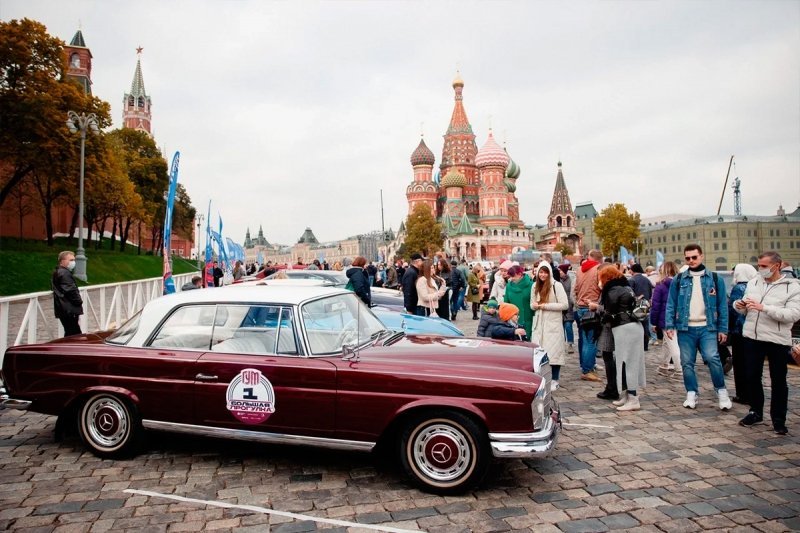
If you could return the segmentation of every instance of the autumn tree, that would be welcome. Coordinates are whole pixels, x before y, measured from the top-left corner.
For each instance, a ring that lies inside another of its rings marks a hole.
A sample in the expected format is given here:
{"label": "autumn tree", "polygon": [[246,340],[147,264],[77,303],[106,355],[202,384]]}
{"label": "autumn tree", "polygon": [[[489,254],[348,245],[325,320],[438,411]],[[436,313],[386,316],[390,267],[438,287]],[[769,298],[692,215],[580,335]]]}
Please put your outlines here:
{"label": "autumn tree", "polygon": [[408,254],[419,253],[429,256],[442,249],[444,240],[441,225],[437,223],[429,207],[422,203],[418,203],[408,217],[406,223],[406,236],[404,244],[404,249]]}
{"label": "autumn tree", "polygon": [[630,214],[623,203],[611,204],[600,212],[594,220],[594,232],[602,242],[602,252],[608,256],[616,255],[621,247],[632,248],[634,240],[639,238],[640,232],[640,216],[638,212]]}
{"label": "autumn tree", "polygon": [[124,250],[132,225],[136,224],[139,229],[140,240],[139,248],[141,252],[141,228],[142,224],[159,227],[159,213],[163,222],[163,207],[165,203],[164,196],[168,189],[169,181],[167,163],[152,138],[144,132],[127,128],[111,131],[109,135],[116,139],[122,146],[123,160],[127,170],[128,177],[133,184],[135,191],[139,198],[139,206],[137,210],[129,210],[125,213],[120,215],[118,222],[120,227],[120,249]]}

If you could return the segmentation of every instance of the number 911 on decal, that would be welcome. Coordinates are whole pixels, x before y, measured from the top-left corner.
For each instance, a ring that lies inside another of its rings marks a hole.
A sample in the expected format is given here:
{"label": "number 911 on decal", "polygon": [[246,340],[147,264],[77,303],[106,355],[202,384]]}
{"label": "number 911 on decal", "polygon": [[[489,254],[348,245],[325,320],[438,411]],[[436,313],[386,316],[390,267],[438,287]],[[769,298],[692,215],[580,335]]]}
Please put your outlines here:
{"label": "number 911 on decal", "polygon": [[390,452],[413,482],[425,490],[445,494],[462,492],[480,483],[494,458],[541,457],[555,447],[560,430],[559,409],[549,389],[550,367],[546,353],[526,343],[418,335],[387,329],[350,290],[315,286],[236,286],[183,292],[155,299],[117,330],[74,336],[44,344],[15,346],[6,351],[1,372],[7,391],[0,391],[0,405],[58,416],[57,430],[74,430],[93,454],[109,458],[131,456],[142,449],[147,431],[164,431],[277,444],[296,444],[368,452],[379,448]]}

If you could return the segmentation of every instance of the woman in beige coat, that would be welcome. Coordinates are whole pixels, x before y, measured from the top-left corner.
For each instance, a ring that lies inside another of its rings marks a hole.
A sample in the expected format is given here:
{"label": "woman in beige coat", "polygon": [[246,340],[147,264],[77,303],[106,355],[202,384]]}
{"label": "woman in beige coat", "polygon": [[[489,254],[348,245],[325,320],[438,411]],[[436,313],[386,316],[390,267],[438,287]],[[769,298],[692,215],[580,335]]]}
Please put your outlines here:
{"label": "woman in beige coat", "polygon": [[534,287],[531,293],[530,305],[535,314],[533,322],[532,341],[547,351],[552,370],[553,390],[558,388],[561,365],[565,364],[566,350],[566,343],[562,313],[568,309],[568,297],[561,283],[553,279],[551,268],[547,261],[542,261],[536,273]]}
{"label": "woman in beige coat", "polygon": [[418,296],[418,306],[426,308],[426,316],[435,315],[438,307],[439,301],[446,292],[446,286],[443,279],[436,276],[431,260],[425,260],[416,283],[416,287]]}

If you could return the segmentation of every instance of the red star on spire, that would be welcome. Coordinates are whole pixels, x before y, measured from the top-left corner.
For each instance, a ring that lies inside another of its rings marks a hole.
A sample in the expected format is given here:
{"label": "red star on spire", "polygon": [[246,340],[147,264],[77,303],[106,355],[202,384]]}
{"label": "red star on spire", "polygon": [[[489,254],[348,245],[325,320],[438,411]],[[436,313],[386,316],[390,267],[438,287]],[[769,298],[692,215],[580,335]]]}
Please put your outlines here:
{"label": "red star on spire", "polygon": [[142,53],[143,49],[144,48],[140,46],[136,48],[137,55],[140,55]]}

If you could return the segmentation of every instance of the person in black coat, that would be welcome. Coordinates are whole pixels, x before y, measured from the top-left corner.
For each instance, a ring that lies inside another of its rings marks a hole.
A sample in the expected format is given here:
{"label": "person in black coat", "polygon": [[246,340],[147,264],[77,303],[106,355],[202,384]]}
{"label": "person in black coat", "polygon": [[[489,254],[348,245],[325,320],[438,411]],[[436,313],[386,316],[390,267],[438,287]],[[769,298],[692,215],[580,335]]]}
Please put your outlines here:
{"label": "person in black coat", "polygon": [[347,270],[346,275],[349,280],[353,290],[360,299],[367,305],[371,305],[371,293],[369,277],[365,269],[366,263],[366,259],[361,256],[357,256],[353,261],[351,268]]}
{"label": "person in black coat", "polygon": [[222,269],[218,266],[218,262],[214,260],[213,264],[213,268],[212,273],[214,281],[214,287],[218,287],[222,286],[222,279],[224,275]]}
{"label": "person in black coat", "polygon": [[417,314],[418,300],[418,296],[416,284],[419,273],[423,263],[423,258],[420,254],[416,253],[411,255],[411,261],[408,267],[402,277],[401,283],[404,299],[404,306],[407,312],[411,314]]}
{"label": "person in black coat", "polygon": [[490,298],[483,310],[477,330],[477,336],[482,337],[490,336],[490,332],[493,327],[500,322],[498,315],[499,304],[495,299]]}
{"label": "person in black coat", "polygon": [[58,257],[59,262],[57,267],[53,272],[50,285],[54,295],[54,314],[61,322],[66,336],[82,334],[79,324],[79,316],[83,314],[82,299],[72,273],[75,267],[75,254],[70,251],[62,251]]}

